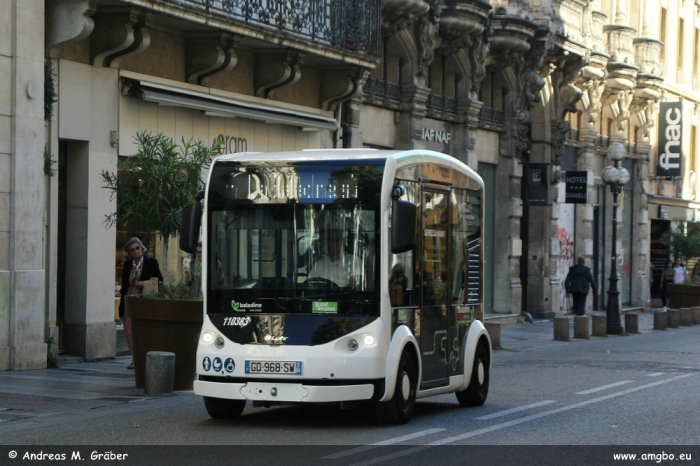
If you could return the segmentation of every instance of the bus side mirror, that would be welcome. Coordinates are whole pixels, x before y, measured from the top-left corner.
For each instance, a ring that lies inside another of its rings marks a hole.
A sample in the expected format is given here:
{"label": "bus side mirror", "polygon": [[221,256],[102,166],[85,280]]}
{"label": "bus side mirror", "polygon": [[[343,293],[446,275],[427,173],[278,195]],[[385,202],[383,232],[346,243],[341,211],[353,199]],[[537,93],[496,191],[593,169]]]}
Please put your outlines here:
{"label": "bus side mirror", "polygon": [[180,249],[188,253],[194,254],[199,240],[199,236],[202,212],[201,201],[203,192],[201,191],[197,193],[195,202],[188,205],[183,209],[182,216],[182,221],[180,233]]}
{"label": "bus side mirror", "polygon": [[397,254],[405,252],[413,249],[415,245],[417,206],[413,202],[402,200],[394,200],[392,210],[392,226],[391,249],[392,253]]}

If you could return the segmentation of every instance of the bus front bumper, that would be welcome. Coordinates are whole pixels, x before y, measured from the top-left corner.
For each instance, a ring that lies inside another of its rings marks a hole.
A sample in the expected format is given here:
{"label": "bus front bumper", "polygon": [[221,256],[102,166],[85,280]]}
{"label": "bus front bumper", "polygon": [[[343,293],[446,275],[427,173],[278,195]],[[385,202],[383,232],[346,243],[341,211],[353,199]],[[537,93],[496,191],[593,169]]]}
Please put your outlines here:
{"label": "bus front bumper", "polygon": [[224,383],[195,380],[194,385],[195,394],[212,398],[278,402],[333,402],[363,400],[371,399],[374,392],[374,385],[370,384],[335,386],[323,386],[307,385],[296,383],[263,383],[259,382],[237,383]]}

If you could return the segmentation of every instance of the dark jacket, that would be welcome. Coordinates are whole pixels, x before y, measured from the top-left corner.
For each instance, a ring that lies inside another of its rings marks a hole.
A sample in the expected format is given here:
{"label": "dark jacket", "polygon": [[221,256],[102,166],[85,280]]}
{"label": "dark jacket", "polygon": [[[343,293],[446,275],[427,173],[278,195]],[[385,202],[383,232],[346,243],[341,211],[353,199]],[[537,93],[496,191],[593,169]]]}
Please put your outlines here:
{"label": "dark jacket", "polygon": [[588,294],[588,283],[595,294],[597,293],[596,283],[590,268],[580,264],[576,264],[570,268],[565,281],[565,289],[567,294],[572,293],[581,293]]}
{"label": "dark jacket", "polygon": [[[141,273],[139,281],[146,281],[153,277],[158,277],[159,281],[164,281],[160,270],[158,261],[153,258],[144,257]],[[129,279],[133,266],[133,260],[127,260],[124,264],[122,278],[122,286],[119,293],[122,295],[119,308],[119,317],[123,316],[124,312],[124,296],[127,292],[129,287]]]}

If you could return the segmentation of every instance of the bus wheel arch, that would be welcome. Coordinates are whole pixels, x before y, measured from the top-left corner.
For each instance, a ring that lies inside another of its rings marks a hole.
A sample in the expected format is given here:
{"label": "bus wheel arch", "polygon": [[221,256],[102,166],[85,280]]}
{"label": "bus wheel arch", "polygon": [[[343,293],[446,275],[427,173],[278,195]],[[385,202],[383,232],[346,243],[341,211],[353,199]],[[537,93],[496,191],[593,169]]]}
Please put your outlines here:
{"label": "bus wheel arch", "polygon": [[376,412],[378,420],[383,423],[395,425],[407,423],[413,415],[415,405],[418,382],[418,365],[415,357],[410,349],[412,345],[408,344],[406,348],[402,351],[396,374],[393,395],[390,400],[376,403]]}
{"label": "bus wheel arch", "polygon": [[412,357],[415,364],[417,384],[419,385],[422,376],[422,372],[417,341],[407,326],[403,325],[397,328],[394,333],[387,354],[385,372],[385,376],[384,393],[380,396],[379,401],[384,402],[392,399],[396,385],[396,380],[401,358],[404,352],[408,352]]}

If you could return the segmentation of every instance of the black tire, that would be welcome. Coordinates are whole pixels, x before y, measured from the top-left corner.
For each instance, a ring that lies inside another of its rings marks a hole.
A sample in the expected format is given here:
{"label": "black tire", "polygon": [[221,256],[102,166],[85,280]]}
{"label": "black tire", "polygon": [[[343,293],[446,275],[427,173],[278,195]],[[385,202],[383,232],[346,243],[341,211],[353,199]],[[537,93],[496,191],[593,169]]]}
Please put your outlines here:
{"label": "black tire", "polygon": [[376,412],[378,421],[382,423],[395,425],[404,424],[408,422],[412,416],[415,405],[417,381],[417,373],[416,364],[412,356],[407,351],[403,351],[398,368],[396,383],[394,394],[391,400],[386,402],[378,402],[376,405]]}
{"label": "black tire", "polygon": [[464,390],[455,393],[457,398],[461,406],[480,406],[484,404],[488,396],[489,382],[489,353],[483,343],[479,343],[476,348],[469,386]]}
{"label": "black tire", "polygon": [[223,399],[208,397],[204,397],[204,404],[209,415],[215,419],[234,419],[239,417],[244,409],[246,404],[246,400],[239,400]]}

